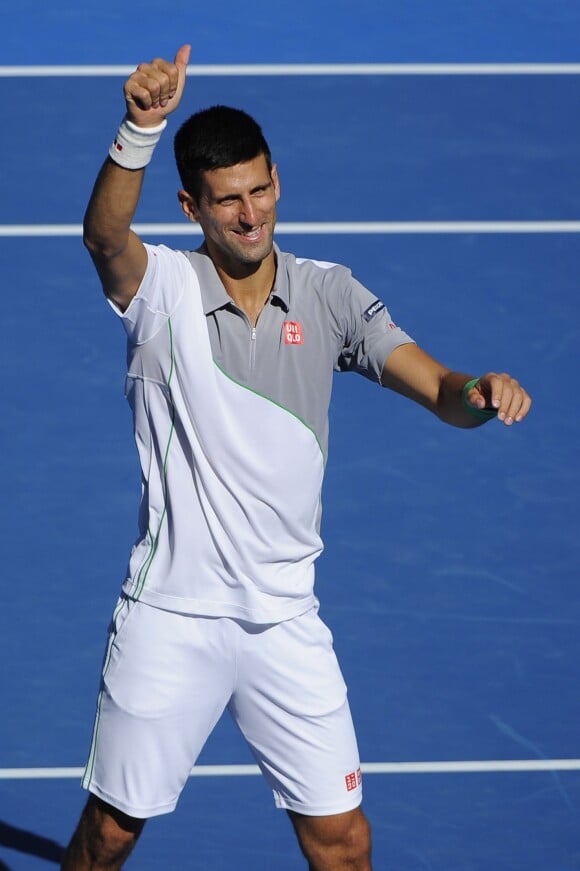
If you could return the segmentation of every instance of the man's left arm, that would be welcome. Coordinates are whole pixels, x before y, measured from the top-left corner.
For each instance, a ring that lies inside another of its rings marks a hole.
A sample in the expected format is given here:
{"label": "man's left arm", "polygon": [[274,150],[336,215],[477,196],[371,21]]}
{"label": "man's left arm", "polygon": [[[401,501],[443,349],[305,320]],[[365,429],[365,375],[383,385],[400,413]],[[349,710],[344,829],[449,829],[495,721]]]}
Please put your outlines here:
{"label": "man's left arm", "polygon": [[382,385],[414,400],[438,416],[442,421],[458,427],[467,428],[476,427],[495,416],[507,426],[522,421],[528,413],[531,406],[531,398],[517,380],[505,373],[499,374],[490,372],[478,378],[448,369],[414,344],[403,344],[393,350],[384,364],[381,380]]}

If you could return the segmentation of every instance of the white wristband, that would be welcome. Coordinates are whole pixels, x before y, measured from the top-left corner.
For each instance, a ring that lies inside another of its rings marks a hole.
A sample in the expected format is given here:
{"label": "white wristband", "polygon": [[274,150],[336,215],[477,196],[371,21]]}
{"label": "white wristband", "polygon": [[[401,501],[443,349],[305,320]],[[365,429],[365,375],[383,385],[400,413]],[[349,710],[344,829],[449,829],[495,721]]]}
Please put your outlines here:
{"label": "white wristband", "polygon": [[145,128],[138,126],[125,117],[120,126],[109,150],[109,154],[112,160],[122,167],[129,169],[140,169],[145,167],[150,161],[156,146],[168,122],[164,119],[158,126]]}

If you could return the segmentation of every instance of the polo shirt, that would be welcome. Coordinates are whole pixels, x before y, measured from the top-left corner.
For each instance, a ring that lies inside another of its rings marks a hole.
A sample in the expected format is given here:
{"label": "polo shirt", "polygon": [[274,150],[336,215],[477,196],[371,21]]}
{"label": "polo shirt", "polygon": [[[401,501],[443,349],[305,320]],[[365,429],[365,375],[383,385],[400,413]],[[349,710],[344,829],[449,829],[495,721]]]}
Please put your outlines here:
{"label": "polo shirt", "polygon": [[255,327],[229,297],[204,247],[194,252],[178,252],[166,247],[147,245],[148,265],[141,286],[122,317],[128,340],[127,398],[133,413],[135,438],[143,475],[138,537],[129,560],[123,592],[152,605],[183,613],[230,617],[258,623],[276,623],[304,612],[314,604],[314,564],[323,547],[320,537],[321,491],[328,441],[328,410],[334,371],[355,371],[379,383],[384,362],[395,347],[413,340],[393,323],[383,303],[361,285],[344,266],[297,258],[274,247],[277,265],[275,284]]}

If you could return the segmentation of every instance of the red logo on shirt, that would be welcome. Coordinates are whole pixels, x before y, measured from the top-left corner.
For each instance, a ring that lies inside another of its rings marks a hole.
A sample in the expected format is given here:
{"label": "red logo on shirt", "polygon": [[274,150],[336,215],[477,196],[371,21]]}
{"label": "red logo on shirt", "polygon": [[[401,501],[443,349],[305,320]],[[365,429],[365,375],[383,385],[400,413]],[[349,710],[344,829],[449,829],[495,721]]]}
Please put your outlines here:
{"label": "red logo on shirt", "polygon": [[304,343],[302,325],[298,322],[292,322],[288,321],[283,324],[284,330],[284,340],[285,344],[300,345]]}

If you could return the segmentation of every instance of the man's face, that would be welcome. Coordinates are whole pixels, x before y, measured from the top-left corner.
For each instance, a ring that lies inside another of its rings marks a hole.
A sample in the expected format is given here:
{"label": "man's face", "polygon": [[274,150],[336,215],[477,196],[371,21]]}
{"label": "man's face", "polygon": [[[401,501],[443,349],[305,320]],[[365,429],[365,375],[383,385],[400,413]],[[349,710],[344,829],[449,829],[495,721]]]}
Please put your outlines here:
{"label": "man's face", "polygon": [[244,266],[250,271],[272,252],[273,236],[276,219],[276,205],[280,192],[276,166],[270,173],[264,154],[250,161],[232,166],[209,171],[203,174],[199,200],[195,201],[184,192],[180,192],[181,206],[188,217],[198,222],[202,228],[210,255],[217,265],[231,272],[245,271]]}

